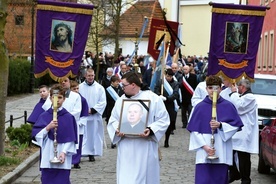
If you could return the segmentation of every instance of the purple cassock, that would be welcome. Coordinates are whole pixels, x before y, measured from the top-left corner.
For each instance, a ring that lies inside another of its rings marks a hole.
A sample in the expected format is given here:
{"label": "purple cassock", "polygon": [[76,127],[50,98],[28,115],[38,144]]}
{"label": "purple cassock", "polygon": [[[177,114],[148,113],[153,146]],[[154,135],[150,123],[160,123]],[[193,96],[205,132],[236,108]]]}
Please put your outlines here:
{"label": "purple cassock", "polygon": [[[82,143],[83,141],[83,135],[80,134],[79,137],[79,148],[77,150],[77,154],[73,155],[72,160],[72,164],[79,164],[81,160]],[[81,95],[80,96],[81,98],[82,108],[80,116],[80,118],[83,117],[85,117],[89,115],[89,107],[87,102],[85,98]]]}
{"label": "purple cassock", "polygon": [[[57,143],[60,144],[69,142],[73,142],[77,143],[77,125],[74,116],[69,113],[64,107],[63,109],[57,112],[58,125],[57,132]],[[70,169],[45,168],[41,168],[41,180],[43,184],[50,184],[48,183],[55,184],[63,183],[66,184],[70,184]],[[51,108],[39,115],[38,121],[34,124],[32,131],[32,136],[34,137],[52,121],[53,117],[53,109]],[[51,129],[48,133],[49,140],[50,139],[54,141],[54,129]]]}
{"label": "purple cassock", "polygon": [[70,179],[70,170],[61,169],[51,168],[44,168],[40,170],[42,171],[41,178],[42,184],[71,184]]}
{"label": "purple cassock", "polygon": [[[57,112],[58,125],[57,132],[57,142],[60,143],[73,142],[77,143],[77,126],[75,118],[65,109],[63,107],[63,109]],[[32,136],[35,137],[38,132],[39,132],[49,124],[53,119],[53,110],[54,109],[50,108],[39,116],[38,121],[34,124],[32,132]],[[54,129],[51,129],[48,134],[48,137],[52,140],[54,140]]]}
{"label": "purple cassock", "polygon": [[[195,106],[192,116],[189,121],[187,128],[190,132],[196,132],[206,134],[212,134],[211,130],[210,125],[209,123],[212,118],[212,100],[209,99],[209,96],[206,96],[204,100]],[[236,127],[240,127],[239,131],[243,125],[241,120],[235,107],[232,103],[220,97],[217,101],[217,107],[216,105],[217,115],[217,121],[220,122],[224,122],[229,124],[232,126]],[[217,133],[216,130],[215,133]]]}
{"label": "purple cassock", "polygon": [[85,117],[89,115],[89,108],[88,104],[86,100],[83,96],[79,94],[81,97],[82,108],[81,112],[80,117]]}
{"label": "purple cassock", "polygon": [[[195,176],[195,183],[198,184],[206,183],[211,184],[218,184],[216,183],[224,184],[228,184],[228,167],[227,163],[214,163],[210,162],[202,163],[196,163]],[[189,122],[187,128],[190,132],[197,132],[203,135],[211,134],[210,120],[212,119],[212,100],[209,99],[208,95],[203,101],[196,105],[193,112]],[[234,105],[230,102],[220,97],[217,101],[217,107],[216,105],[217,115],[217,121],[220,122],[227,123],[234,127],[238,127],[240,131],[243,124]],[[220,147],[216,147],[216,149],[223,153],[222,157],[226,157],[231,156],[232,152],[230,153],[224,153],[226,148],[226,142],[224,142]],[[222,129],[224,135],[228,134],[227,131]],[[197,155],[197,159],[204,160],[204,159]],[[215,130],[214,134],[218,134],[217,130]],[[224,141],[218,140],[216,140],[222,142]],[[231,141],[231,139],[226,141]],[[219,138],[219,136],[216,137]]]}
{"label": "purple cassock", "polygon": [[34,108],[32,112],[28,118],[27,121],[28,122],[32,124],[36,124],[35,123],[38,119],[38,118],[40,115],[41,114],[45,111],[42,107],[46,100],[45,100],[42,98],[41,98]]}
{"label": "purple cassock", "polygon": [[[73,142],[77,143],[77,125],[74,116],[69,113],[65,108],[61,108],[63,109],[57,112],[58,125],[57,132],[57,141],[58,145],[60,143]],[[39,116],[38,120],[34,125],[32,131],[32,136],[35,137],[37,133],[38,133],[48,125],[53,119],[53,110],[54,109],[50,108],[48,110],[44,112]],[[54,140],[54,129],[51,129],[48,134],[48,137],[52,140]]]}

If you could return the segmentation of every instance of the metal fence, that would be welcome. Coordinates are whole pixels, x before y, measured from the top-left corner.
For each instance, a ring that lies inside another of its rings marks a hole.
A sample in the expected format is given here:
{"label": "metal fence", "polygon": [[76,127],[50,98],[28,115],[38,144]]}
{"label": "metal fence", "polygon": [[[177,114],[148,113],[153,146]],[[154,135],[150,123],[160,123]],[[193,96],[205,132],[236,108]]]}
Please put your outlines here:
{"label": "metal fence", "polygon": [[27,111],[24,111],[24,115],[19,117],[14,118],[13,115],[10,115],[10,120],[4,122],[6,123],[10,123],[10,127],[13,127],[13,121],[16,120],[23,118],[24,118],[24,124],[28,123],[27,122]]}

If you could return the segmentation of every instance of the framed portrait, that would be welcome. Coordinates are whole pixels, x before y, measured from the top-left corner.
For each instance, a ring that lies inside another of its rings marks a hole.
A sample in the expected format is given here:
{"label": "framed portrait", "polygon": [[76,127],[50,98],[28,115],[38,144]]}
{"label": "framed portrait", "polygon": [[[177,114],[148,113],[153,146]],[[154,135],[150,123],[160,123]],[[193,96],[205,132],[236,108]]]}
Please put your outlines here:
{"label": "framed portrait", "polygon": [[53,19],[52,21],[50,45],[50,50],[60,52],[64,52],[71,53],[73,49],[74,37],[76,22],[71,21],[57,20]]}
{"label": "framed portrait", "polygon": [[134,100],[130,99],[124,99],[122,103],[121,113],[120,114],[119,127],[119,131],[125,134],[126,135],[133,136],[137,136],[142,133],[143,133],[145,129],[147,126],[149,112],[150,104],[150,100],[143,100],[138,99]]}
{"label": "framed portrait", "polygon": [[226,22],[225,34],[224,45],[224,52],[228,53],[241,54],[246,54],[247,52],[248,43],[248,39],[249,23],[233,22]]}

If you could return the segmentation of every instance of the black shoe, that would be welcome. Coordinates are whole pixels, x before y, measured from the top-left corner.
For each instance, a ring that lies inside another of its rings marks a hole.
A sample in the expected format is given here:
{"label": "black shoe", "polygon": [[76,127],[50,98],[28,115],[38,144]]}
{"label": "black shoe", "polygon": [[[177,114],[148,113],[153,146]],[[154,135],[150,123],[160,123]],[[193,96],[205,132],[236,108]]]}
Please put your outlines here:
{"label": "black shoe", "polygon": [[95,160],[94,155],[89,155],[89,162],[94,162]]}
{"label": "black shoe", "polygon": [[168,142],[166,141],[165,140],[164,147],[166,148],[170,147],[169,146]]}
{"label": "black shoe", "polygon": [[79,164],[74,164],[74,168],[76,169],[80,169],[81,168]]}
{"label": "black shoe", "polygon": [[111,144],[111,148],[114,149],[116,146],[116,144]]}
{"label": "black shoe", "polygon": [[183,123],[182,128],[186,128],[187,126],[188,125],[184,124]]}
{"label": "black shoe", "polygon": [[171,135],[174,135],[174,131],[171,131]]}
{"label": "black shoe", "polygon": [[229,176],[228,183],[231,183],[235,181],[236,180],[240,180],[241,179],[240,176],[232,177]]}

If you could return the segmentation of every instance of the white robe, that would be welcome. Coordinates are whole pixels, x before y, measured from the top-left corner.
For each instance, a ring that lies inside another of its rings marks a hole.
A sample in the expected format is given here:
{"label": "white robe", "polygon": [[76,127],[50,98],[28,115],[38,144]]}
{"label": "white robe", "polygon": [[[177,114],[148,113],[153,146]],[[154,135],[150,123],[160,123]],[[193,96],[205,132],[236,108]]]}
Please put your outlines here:
{"label": "white robe", "polygon": [[226,123],[221,122],[222,124],[222,129],[216,129],[218,130],[218,134],[214,134],[215,142],[214,146],[216,151],[215,154],[220,158],[218,159],[212,160],[206,159],[207,155],[207,153],[202,147],[202,146],[207,145],[211,146],[211,134],[204,134],[196,132],[191,132],[190,137],[189,150],[192,151],[196,151],[196,164],[209,163],[217,163],[215,164],[221,163],[229,165],[232,165],[233,160],[232,147],[232,141],[231,139],[233,135],[237,132],[238,128],[239,127],[234,127]]}
{"label": "white robe", "polygon": [[[65,98],[65,100],[62,105],[63,109],[64,108],[71,114],[75,117],[76,122],[80,119],[80,115],[82,107],[81,102],[81,98],[79,94],[75,92],[72,91],[71,90],[68,98]],[[45,111],[49,109],[51,107],[52,103],[50,99],[50,97],[49,96],[42,107]]]}
{"label": "white robe", "polygon": [[79,127],[79,135],[83,135],[85,131],[85,129],[87,122],[87,116],[83,116],[85,117],[80,117],[80,119],[77,123]]}
{"label": "white robe", "polygon": [[106,98],[105,89],[100,84],[95,81],[94,82],[91,86],[90,86],[86,84],[86,82],[81,83],[79,86],[79,92],[87,101],[88,105],[90,109],[93,108],[98,112],[94,114],[90,114],[87,118],[87,122],[84,133],[83,138],[82,156],[93,155],[102,156],[103,154],[104,132],[104,128],[103,124],[102,115],[105,109],[107,102],[106,103]]}
{"label": "white robe", "polygon": [[58,158],[61,152],[62,152],[66,153],[65,160],[66,161],[62,164],[54,164],[50,162],[54,157],[54,145],[53,140],[49,139],[48,136],[48,132],[45,127],[44,129],[41,130],[35,137],[39,146],[41,147],[41,155],[40,168],[50,168],[65,169],[69,170],[71,169],[72,161],[72,155],[76,154],[76,146],[75,142],[60,143],[57,145],[57,149],[58,153],[57,156]]}
{"label": "white robe", "polygon": [[220,96],[224,98],[226,100],[230,101],[231,103],[231,100],[229,94],[232,93],[231,88],[232,87],[229,87],[225,88],[225,89],[221,91]]}
{"label": "white robe", "polygon": [[[64,103],[63,101],[62,107],[66,109],[68,112],[74,116],[77,123],[80,121],[80,117],[82,106],[81,102],[81,98],[79,94],[75,92],[72,91],[71,90],[67,99],[66,97]],[[49,109],[52,105],[52,103],[49,96],[42,107],[45,111]],[[77,126],[77,135],[79,135],[79,131],[79,126]],[[77,143],[78,141],[79,143],[79,136],[78,137]],[[77,145],[76,143],[77,148],[79,147],[78,143]]]}
{"label": "white robe", "polygon": [[193,95],[191,99],[191,103],[193,107],[194,107],[205,98],[208,94],[206,88],[206,83],[207,82],[203,81],[199,83],[194,91]]}
{"label": "white robe", "polygon": [[146,91],[141,91],[136,95],[131,97],[131,99],[135,99],[150,100],[150,108],[148,116],[148,122],[147,126],[151,128],[154,133],[155,134],[146,138],[136,138],[124,137],[122,138],[115,135],[115,132],[118,127],[121,113],[122,101],[127,98],[124,95],[117,100],[111,114],[107,128],[110,138],[113,144],[118,144],[117,148],[118,152],[117,157],[117,184],[160,184],[160,171],[158,151],[158,143],[162,137],[165,133],[170,122],[169,116],[165,106],[161,98],[149,90]]}
{"label": "white robe", "polygon": [[230,98],[230,100],[235,106],[242,121],[244,125],[242,128],[242,131],[237,132],[233,137],[232,139],[233,145],[233,149],[239,151],[255,154],[259,154],[259,135],[258,114],[258,109],[256,99],[254,95],[255,94],[249,93],[244,95],[240,97],[238,93],[233,93]]}

